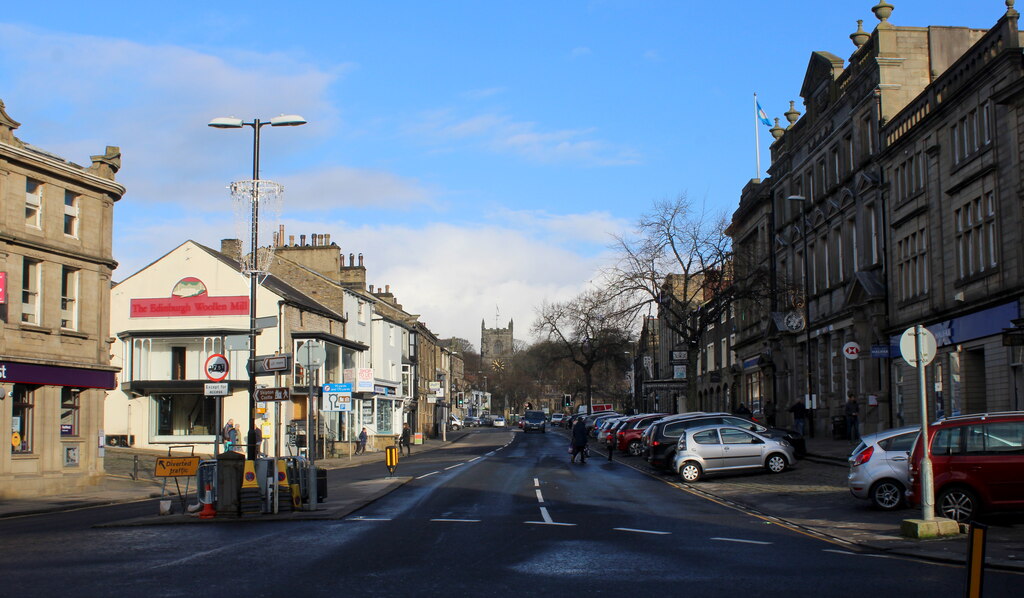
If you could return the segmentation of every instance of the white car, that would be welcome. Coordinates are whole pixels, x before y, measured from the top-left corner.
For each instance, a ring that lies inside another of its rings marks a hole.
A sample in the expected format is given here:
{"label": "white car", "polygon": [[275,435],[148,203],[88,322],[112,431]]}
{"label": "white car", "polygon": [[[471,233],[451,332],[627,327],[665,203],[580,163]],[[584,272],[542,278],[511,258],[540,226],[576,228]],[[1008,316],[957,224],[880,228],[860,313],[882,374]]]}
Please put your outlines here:
{"label": "white car", "polygon": [[849,459],[848,485],[851,492],[857,498],[870,500],[875,507],[882,510],[893,510],[905,505],[906,491],[909,486],[909,455],[917,441],[920,431],[919,426],[909,426],[863,436],[860,443],[854,450]]}
{"label": "white car", "polygon": [[555,413],[551,415],[550,422],[553,426],[560,426],[565,416],[563,413]]}
{"label": "white car", "polygon": [[500,417],[494,417],[493,420],[493,424],[491,424],[495,427],[505,427],[506,423],[504,418],[499,416]]}

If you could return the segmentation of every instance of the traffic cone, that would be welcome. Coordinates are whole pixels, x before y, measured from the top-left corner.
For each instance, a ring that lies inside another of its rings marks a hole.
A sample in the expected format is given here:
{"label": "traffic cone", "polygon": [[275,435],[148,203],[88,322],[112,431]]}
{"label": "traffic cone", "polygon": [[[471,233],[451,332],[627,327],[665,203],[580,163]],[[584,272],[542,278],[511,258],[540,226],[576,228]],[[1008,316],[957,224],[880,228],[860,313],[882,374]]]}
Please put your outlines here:
{"label": "traffic cone", "polygon": [[205,486],[205,498],[203,507],[198,516],[203,519],[207,519],[214,518],[216,514],[216,511],[213,506],[212,488],[208,482]]}

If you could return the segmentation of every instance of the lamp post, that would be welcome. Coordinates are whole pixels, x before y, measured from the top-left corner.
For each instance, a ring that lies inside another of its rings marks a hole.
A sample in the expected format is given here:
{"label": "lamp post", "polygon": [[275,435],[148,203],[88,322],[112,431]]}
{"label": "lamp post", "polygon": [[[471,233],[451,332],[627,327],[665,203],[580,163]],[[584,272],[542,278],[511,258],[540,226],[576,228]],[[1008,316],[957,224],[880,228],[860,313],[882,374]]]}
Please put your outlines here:
{"label": "lamp post", "polygon": [[248,387],[249,403],[248,407],[247,458],[254,461],[258,454],[257,445],[249,440],[255,427],[256,359],[256,335],[257,331],[256,312],[257,270],[256,263],[257,257],[259,222],[259,197],[260,181],[259,174],[260,152],[260,131],[263,126],[297,126],[306,124],[307,120],[297,115],[281,115],[266,121],[255,119],[249,122],[233,117],[216,117],[208,123],[209,127],[224,129],[236,129],[248,126],[253,129],[253,167],[251,199],[251,237],[249,273],[250,281],[249,316],[249,349],[248,370],[249,382]]}
{"label": "lamp post", "polygon": [[809,309],[810,297],[810,278],[808,249],[809,221],[809,202],[804,196],[796,195],[789,195],[786,200],[804,202],[801,210],[802,224],[801,228],[802,234],[804,285],[803,284],[804,303],[805,360],[806,370],[806,401],[811,403],[809,410],[811,414],[808,431],[810,436],[814,437],[814,418],[813,413],[815,404],[812,400],[810,325]]}

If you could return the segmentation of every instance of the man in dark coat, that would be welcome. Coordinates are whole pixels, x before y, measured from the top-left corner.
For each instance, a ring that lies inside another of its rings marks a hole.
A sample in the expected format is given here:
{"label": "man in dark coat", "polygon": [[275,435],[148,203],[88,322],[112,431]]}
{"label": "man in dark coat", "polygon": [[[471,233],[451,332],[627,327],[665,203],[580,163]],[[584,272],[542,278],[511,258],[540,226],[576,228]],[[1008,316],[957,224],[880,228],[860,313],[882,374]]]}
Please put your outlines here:
{"label": "man in dark coat", "polygon": [[585,451],[588,441],[588,434],[585,422],[585,418],[579,417],[573,426],[572,431],[572,449],[571,462],[575,462],[576,456],[580,454],[581,463],[585,463],[586,457]]}
{"label": "man in dark coat", "polygon": [[411,429],[408,423],[405,423],[402,430],[400,440],[400,450],[404,450],[407,455],[411,455]]}

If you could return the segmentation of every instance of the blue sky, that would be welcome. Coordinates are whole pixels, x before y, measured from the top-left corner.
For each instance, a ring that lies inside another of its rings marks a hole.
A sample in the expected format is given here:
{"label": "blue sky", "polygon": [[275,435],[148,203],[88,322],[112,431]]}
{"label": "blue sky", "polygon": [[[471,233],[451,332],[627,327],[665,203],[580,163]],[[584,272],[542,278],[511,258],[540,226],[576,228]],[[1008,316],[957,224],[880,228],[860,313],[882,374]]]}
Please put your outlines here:
{"label": "blue sky", "polygon": [[[84,165],[108,144],[122,147],[123,167],[117,178],[129,191],[115,208],[115,280],[121,280],[189,238],[214,247],[235,232],[226,184],[251,177],[251,130],[214,130],[204,125],[214,116],[267,117],[297,112],[310,122],[301,128],[263,128],[261,175],[286,185],[282,223],[290,234],[328,233],[346,254],[363,252],[370,284],[391,286],[401,302],[441,336],[464,336],[478,345],[480,319],[517,322],[517,338],[525,339],[537,304],[573,296],[609,261],[611,234],[624,234],[653,201],[684,195],[712,211],[733,212],[742,186],[755,175],[753,92],[771,117],[780,117],[798,94],[811,51],[824,50],[848,59],[858,18],[872,31],[874,0],[698,1],[476,1],[196,2],[185,0],[173,4],[111,1],[100,5],[64,1],[8,4],[0,21],[0,95],[23,140]],[[990,28],[1006,10],[1003,0],[894,0],[893,24],[905,26],[950,25]],[[768,167],[768,128],[761,128],[762,170]]]}

